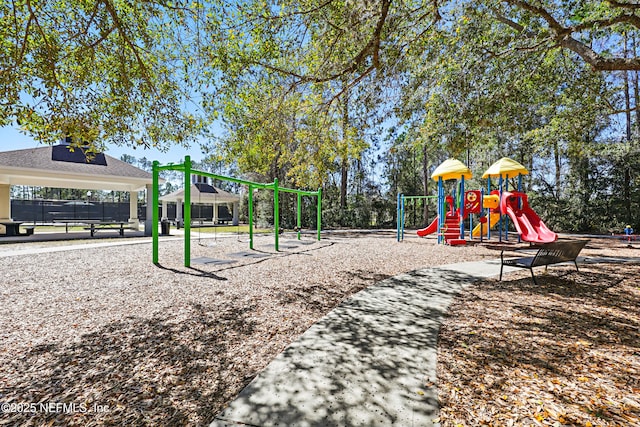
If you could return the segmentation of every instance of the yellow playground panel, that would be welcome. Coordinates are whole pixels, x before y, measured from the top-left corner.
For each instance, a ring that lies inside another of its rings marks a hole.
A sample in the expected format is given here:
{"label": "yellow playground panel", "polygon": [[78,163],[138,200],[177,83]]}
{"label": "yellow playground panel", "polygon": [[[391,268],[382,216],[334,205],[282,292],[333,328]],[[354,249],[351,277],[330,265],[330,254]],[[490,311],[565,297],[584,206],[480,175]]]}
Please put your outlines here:
{"label": "yellow playground panel", "polygon": [[487,195],[483,196],[483,208],[496,209],[499,207],[500,199],[499,200],[499,195],[495,194],[490,194],[492,195]]}
{"label": "yellow playground panel", "polygon": [[[472,231],[472,237],[480,237],[482,229],[482,236],[487,236],[488,234],[489,226],[487,226],[489,223],[491,228],[495,228],[499,220],[501,215],[497,211],[493,211],[489,213],[488,224],[477,224]],[[483,196],[483,208],[487,209],[498,210],[500,201],[499,199],[499,195],[495,194]]]}

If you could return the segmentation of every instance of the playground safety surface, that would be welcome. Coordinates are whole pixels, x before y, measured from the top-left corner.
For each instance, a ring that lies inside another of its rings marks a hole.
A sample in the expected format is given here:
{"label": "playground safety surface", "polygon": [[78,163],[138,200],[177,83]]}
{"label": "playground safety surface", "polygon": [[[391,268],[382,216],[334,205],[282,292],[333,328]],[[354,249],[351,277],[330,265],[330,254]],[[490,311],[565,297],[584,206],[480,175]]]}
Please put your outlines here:
{"label": "playground safety surface", "polygon": [[[257,425],[374,425],[427,425],[437,410],[436,390],[463,397],[464,404],[482,397],[476,384],[493,390],[483,372],[474,376],[474,382],[462,384],[434,377],[436,338],[441,321],[450,322],[446,305],[454,297],[475,299],[479,289],[496,287],[494,279],[468,284],[479,276],[466,261],[495,259],[498,253],[480,245],[457,248],[435,245],[434,239],[408,239],[398,245],[392,232],[327,232],[322,242],[304,241],[296,251],[273,251],[273,236],[259,237],[256,247],[271,256],[259,259],[233,258],[228,255],[247,250],[247,242],[235,236],[202,238],[192,245],[194,257],[238,261],[232,265],[200,264],[184,268],[181,237],[161,237],[160,266],[150,266],[150,240],[114,238],[106,241],[50,242],[0,246],[0,255],[5,257],[3,304],[0,317],[6,351],[0,355],[3,392],[9,402],[47,401],[60,402],[70,398],[110,407],[110,411],[58,415],[13,413],[1,420],[9,425],[46,424],[61,416],[65,425],[135,425],[143,422],[160,425],[207,425],[217,418],[255,402]],[[552,298],[559,295],[555,282],[566,288],[577,282],[586,293],[600,283],[601,262],[637,260],[637,249],[602,251],[593,243],[579,274],[553,271],[542,280]],[[500,345],[501,341],[485,339],[474,322],[451,344],[453,353],[475,349],[471,336],[482,342]],[[528,299],[539,295],[539,290],[531,288],[527,271],[507,275],[506,289],[528,288]],[[255,373],[273,371],[270,362],[281,368],[273,383]],[[493,394],[492,400],[473,404],[494,410],[500,402]],[[488,264],[486,275],[497,275],[500,266]],[[440,420],[455,408],[440,406]],[[521,303],[527,312],[536,307],[529,299]],[[503,300],[487,295],[485,299],[501,307]],[[609,271],[624,273],[625,268],[611,264]],[[400,274],[424,266],[449,265]],[[472,371],[463,360],[456,365]],[[610,240],[613,245],[625,247],[626,243]],[[466,309],[467,320],[476,314]],[[481,303],[474,311],[486,312]],[[219,418],[215,422],[237,425]],[[538,347],[548,349],[544,340]],[[268,390],[280,393],[269,397]],[[637,330],[626,335],[637,337]]]}
{"label": "playground safety surface", "polygon": [[243,390],[227,409],[217,416],[211,427],[246,425],[261,426],[430,426],[438,414],[438,402],[435,384],[437,339],[440,323],[452,299],[469,283],[494,275],[499,271],[499,261],[461,263],[440,267],[423,269],[389,278],[359,292],[315,324],[281,354]]}
{"label": "playground safety surface", "polygon": [[[256,426],[437,426],[447,414],[440,415],[436,374],[438,336],[443,319],[453,298],[472,283],[495,275],[499,270],[499,260],[462,263],[423,269],[389,278],[359,292],[315,324],[283,352],[241,392],[233,402],[215,418],[209,427]],[[579,257],[581,265],[608,263],[640,263],[639,257]],[[550,417],[551,412],[532,412],[530,420]],[[454,414],[448,413],[448,425],[455,425],[456,413],[464,412],[461,406]],[[490,417],[480,402],[474,416]],[[450,386],[444,389],[455,397],[457,388]],[[562,411],[556,409],[556,420],[563,420]],[[463,406],[468,396],[457,401]],[[516,272],[515,268],[505,268],[505,272]],[[548,408],[558,408],[551,403]]]}

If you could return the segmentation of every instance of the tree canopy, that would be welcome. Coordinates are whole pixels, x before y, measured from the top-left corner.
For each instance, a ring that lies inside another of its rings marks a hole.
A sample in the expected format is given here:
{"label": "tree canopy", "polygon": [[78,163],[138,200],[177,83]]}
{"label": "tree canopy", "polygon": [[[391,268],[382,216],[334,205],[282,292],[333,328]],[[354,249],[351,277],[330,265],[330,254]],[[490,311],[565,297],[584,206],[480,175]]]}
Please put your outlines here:
{"label": "tree canopy", "polygon": [[67,135],[80,142],[154,146],[165,149],[171,144],[192,140],[205,128],[202,115],[195,114],[189,102],[198,83],[197,54],[199,10],[196,3],[159,1],[132,2],[120,0],[75,1],[57,0],[1,0],[0,8],[0,126],[16,123],[39,140],[49,143]]}
{"label": "tree canopy", "polygon": [[[604,194],[620,194],[625,217],[631,217],[638,190],[633,168],[637,161],[640,98],[638,45],[640,4],[626,0],[583,1],[549,0],[262,0],[160,1],[88,0],[84,1],[0,0],[0,125],[15,123],[45,142],[70,134],[79,142],[166,147],[200,141],[216,164],[225,161],[239,172],[280,179],[300,186],[336,188],[339,210],[349,209],[349,200],[373,200],[387,189],[402,191],[405,184],[428,192],[428,171],[445,156],[460,156],[476,169],[503,155],[514,157],[534,171],[526,184],[558,210],[568,198],[587,205],[595,168],[611,168]],[[207,134],[214,122],[222,126],[222,135]]]}
{"label": "tree canopy", "polygon": [[[437,54],[426,58],[421,54],[439,48],[433,37],[449,37],[456,26],[450,12],[464,9],[478,32],[464,41],[463,50],[480,49],[486,62],[492,57],[550,52],[560,48],[574,54],[595,70],[640,70],[637,52],[625,47],[626,35],[638,29],[640,4],[626,1],[587,1],[459,0],[455,1],[423,0],[400,1],[289,0],[274,2],[259,0],[168,1],[130,2],[119,0],[66,1],[0,0],[0,63],[0,125],[16,123],[42,141],[52,141],[70,133],[82,139],[120,144],[166,147],[171,144],[194,141],[206,133],[208,122],[217,118],[224,107],[214,102],[220,93],[249,80],[256,84],[279,74],[282,88],[313,91],[321,104],[332,106],[347,91],[361,85],[360,102],[394,84],[402,83],[407,72],[414,73],[423,60],[438,61]],[[487,22],[500,33],[489,42],[481,29]],[[201,108],[213,105],[217,108],[205,114]]]}

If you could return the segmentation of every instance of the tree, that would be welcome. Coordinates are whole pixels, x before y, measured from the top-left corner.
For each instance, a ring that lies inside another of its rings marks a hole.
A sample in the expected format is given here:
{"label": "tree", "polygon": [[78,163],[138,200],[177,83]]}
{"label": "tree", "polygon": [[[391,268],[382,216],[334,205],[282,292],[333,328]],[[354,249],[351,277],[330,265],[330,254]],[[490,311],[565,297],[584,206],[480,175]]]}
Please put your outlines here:
{"label": "tree", "polygon": [[219,102],[210,108],[222,110],[225,135],[209,143],[204,151],[209,154],[208,162],[223,158],[236,165],[239,173],[252,175],[254,180],[271,181],[275,178],[299,186],[316,187],[321,184],[329,166],[329,154],[322,151],[328,148],[326,141],[331,139],[332,131],[326,123],[326,118],[314,115],[312,111],[314,94],[293,92],[283,94],[280,80],[272,76],[270,81],[267,76],[260,80],[251,77],[219,92]]}
{"label": "tree", "polygon": [[[369,93],[380,92],[381,86],[371,81],[401,81],[416,48],[422,47],[435,28],[448,29],[449,11],[461,6],[477,12],[468,16],[502,25],[502,42],[486,53],[497,55],[544,52],[560,48],[577,56],[597,70],[640,70],[637,54],[621,55],[624,30],[639,28],[638,3],[615,0],[592,2],[501,0],[480,0],[461,2],[413,0],[409,1],[382,0],[359,2],[329,0],[241,1],[179,1],[127,2],[123,0],[98,0],[75,3],[72,9],[64,0],[0,2],[0,63],[0,125],[16,122],[40,140],[51,142],[69,134],[77,141],[166,147],[174,143],[187,143],[206,132],[206,123],[197,105],[187,106],[190,101],[207,105],[217,97],[219,84],[262,69],[283,75],[285,87],[320,85],[325,92],[320,102],[331,105],[356,86],[365,87]],[[481,38],[474,40],[476,47],[485,47]],[[208,119],[216,119],[217,110]]]}
{"label": "tree", "polygon": [[204,129],[205,121],[191,108],[184,107],[197,90],[201,73],[197,60],[200,42],[198,30],[201,9],[197,2],[173,1],[130,2],[122,0],[96,0],[69,3],[63,0],[16,0],[0,2],[0,122],[2,126],[16,124],[42,142],[53,142],[70,135],[75,144],[89,142],[91,151],[102,149],[104,144],[153,146],[164,150],[174,143],[185,144],[194,140]]}

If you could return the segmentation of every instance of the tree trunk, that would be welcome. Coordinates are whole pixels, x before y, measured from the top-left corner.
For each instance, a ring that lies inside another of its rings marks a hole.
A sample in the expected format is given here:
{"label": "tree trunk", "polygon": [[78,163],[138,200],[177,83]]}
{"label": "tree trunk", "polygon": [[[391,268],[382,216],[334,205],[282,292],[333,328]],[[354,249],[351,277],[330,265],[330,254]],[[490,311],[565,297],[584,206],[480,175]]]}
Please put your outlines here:
{"label": "tree trunk", "polygon": [[354,164],[355,174],[355,191],[356,195],[361,196],[364,192],[364,170],[362,161],[359,157],[358,159],[356,159]]}
{"label": "tree trunk", "polygon": [[[429,184],[430,178],[428,174],[428,169],[427,146],[426,142],[423,147],[423,157],[422,161],[423,177],[423,184],[424,196],[429,196]],[[425,225],[428,225],[430,218],[429,214],[428,199],[425,199],[424,202],[423,219],[424,218]]]}
{"label": "tree trunk", "polygon": [[561,180],[562,176],[561,169],[561,159],[560,150],[557,142],[554,142],[554,151],[555,173],[555,187],[554,196],[556,200],[560,200],[561,196],[561,192],[562,184]]}
{"label": "tree trunk", "polygon": [[[631,184],[631,176],[626,157],[623,159],[623,201],[626,221],[629,222],[632,220],[631,209],[631,192],[630,188]],[[632,133],[631,98],[629,79],[629,72],[624,70],[624,84],[625,98],[626,120],[626,133],[627,149],[631,145]],[[624,39],[624,56],[627,57],[629,52],[628,47],[628,38],[625,32]]]}
{"label": "tree trunk", "polygon": [[[579,158],[579,163],[580,189],[579,193],[580,197],[580,217],[578,231],[584,231],[588,230],[590,226],[589,222],[589,218],[591,215],[591,197],[592,191],[590,185],[589,174],[591,169],[588,156],[581,154]],[[591,143],[592,139],[588,130],[584,138],[588,146]]]}
{"label": "tree trunk", "polygon": [[[348,151],[349,138],[348,133],[349,119],[348,90],[345,90],[344,94],[342,128],[343,148],[341,163],[341,176],[340,199],[340,207],[345,210],[347,206],[347,195],[348,173],[349,166]],[[345,81],[342,85],[346,85]]]}
{"label": "tree trunk", "polygon": [[[635,132],[631,133],[634,138],[634,143],[640,135],[640,109],[638,109],[638,101],[640,97],[640,88],[638,72],[637,70],[633,72],[632,76],[633,84],[633,95],[635,110]],[[636,36],[634,32],[632,39],[634,58],[637,54]]]}
{"label": "tree trunk", "polygon": [[347,202],[346,198],[347,194],[348,169],[348,163],[346,158],[343,158],[341,165],[341,174],[340,197],[340,207],[344,209],[347,207]]}

